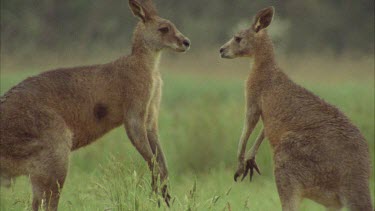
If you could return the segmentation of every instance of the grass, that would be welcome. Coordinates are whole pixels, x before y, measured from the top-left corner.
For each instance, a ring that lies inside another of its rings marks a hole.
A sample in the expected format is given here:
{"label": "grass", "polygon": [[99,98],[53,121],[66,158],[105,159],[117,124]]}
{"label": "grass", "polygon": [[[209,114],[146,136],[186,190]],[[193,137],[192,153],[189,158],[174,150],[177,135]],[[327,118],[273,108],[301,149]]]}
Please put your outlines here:
{"label": "grass", "polygon": [[[233,183],[233,175],[236,168],[236,152],[237,144],[242,128],[244,108],[243,89],[243,81],[246,76],[245,72],[234,73],[232,68],[230,74],[198,71],[186,73],[172,71],[176,66],[171,65],[170,70],[164,73],[164,93],[160,118],[160,136],[169,166],[171,192],[173,197],[171,210],[280,210],[281,208],[272,171],[272,155],[268,142],[262,144],[257,157],[257,161],[263,175],[255,175],[251,183],[247,180],[240,183]],[[59,205],[59,210],[168,210],[163,203],[158,209],[159,196],[151,194],[150,181],[151,177],[144,162],[126,137],[124,129],[121,127],[109,133],[94,144],[72,153],[69,172]],[[354,123],[358,126],[369,142],[372,159],[374,161],[374,80],[367,78],[374,73],[367,74],[364,78],[356,80],[344,79],[337,80],[334,73],[321,80],[308,81],[307,72],[300,77],[296,73],[295,80],[344,111]],[[10,189],[0,188],[0,209],[5,211],[30,209],[31,197],[31,189],[27,177],[19,177]],[[1,76],[1,94],[11,87],[33,73],[22,71],[14,72],[4,71]],[[323,207],[306,199],[302,204],[301,210],[322,210]],[[259,126],[249,141],[250,146],[259,131]],[[372,194],[374,192],[374,175],[371,181]]]}

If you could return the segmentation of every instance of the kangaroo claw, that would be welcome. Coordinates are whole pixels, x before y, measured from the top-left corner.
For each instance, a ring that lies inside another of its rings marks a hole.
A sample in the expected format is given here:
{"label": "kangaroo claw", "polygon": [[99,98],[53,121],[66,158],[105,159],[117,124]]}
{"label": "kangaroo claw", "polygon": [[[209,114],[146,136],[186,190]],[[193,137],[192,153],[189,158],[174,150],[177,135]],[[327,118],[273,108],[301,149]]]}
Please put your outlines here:
{"label": "kangaroo claw", "polygon": [[165,186],[167,185],[163,186],[162,191],[162,195],[164,199],[164,200],[168,207],[170,207],[170,203],[169,203],[171,199],[171,197],[169,193],[168,192],[167,186]]}
{"label": "kangaroo claw", "polygon": [[255,161],[255,158],[253,158],[248,160],[247,159],[245,172],[242,179],[243,180],[248,174],[249,171],[250,173],[250,180],[251,182],[254,174],[254,168],[256,172],[260,175],[261,175],[260,171]]}
{"label": "kangaroo claw", "polygon": [[239,174],[236,172],[234,176],[234,181],[237,182],[237,178],[239,177]]}

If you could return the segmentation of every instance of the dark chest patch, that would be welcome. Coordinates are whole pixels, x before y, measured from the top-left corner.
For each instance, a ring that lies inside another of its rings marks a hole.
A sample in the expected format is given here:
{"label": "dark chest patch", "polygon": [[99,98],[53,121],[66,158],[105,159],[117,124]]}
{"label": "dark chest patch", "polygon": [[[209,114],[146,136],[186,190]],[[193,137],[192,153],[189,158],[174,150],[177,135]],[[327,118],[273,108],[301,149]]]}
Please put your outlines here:
{"label": "dark chest patch", "polygon": [[94,108],[94,115],[97,120],[101,120],[107,116],[108,114],[108,107],[105,105],[101,103],[97,103]]}

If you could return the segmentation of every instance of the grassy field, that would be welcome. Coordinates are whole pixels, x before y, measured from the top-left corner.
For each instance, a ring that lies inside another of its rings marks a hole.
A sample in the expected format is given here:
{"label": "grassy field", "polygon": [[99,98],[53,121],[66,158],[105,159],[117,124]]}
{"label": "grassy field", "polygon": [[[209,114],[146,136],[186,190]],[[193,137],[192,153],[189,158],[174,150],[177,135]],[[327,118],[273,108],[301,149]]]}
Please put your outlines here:
{"label": "grassy field", "polygon": [[[273,176],[272,155],[268,142],[262,144],[257,157],[257,161],[263,175],[255,175],[251,183],[247,180],[240,183],[233,183],[233,175],[236,168],[236,152],[237,144],[242,128],[244,108],[243,84],[247,71],[247,66],[240,60],[219,63],[225,67],[218,71],[204,71],[209,65],[191,68],[195,71],[185,72],[175,63],[163,63],[164,93],[160,118],[160,136],[169,166],[171,193],[173,197],[171,210],[280,210],[281,208]],[[92,145],[72,153],[69,173],[63,190],[59,208],[65,210],[168,210],[163,203],[159,209],[157,203],[158,197],[151,194],[150,183],[150,175],[145,164],[128,139],[122,127],[111,132]],[[335,70],[329,71],[334,65],[321,65],[320,61],[306,59],[305,62],[301,61],[290,63],[287,69],[294,67],[290,74],[295,80],[344,111],[354,123],[358,126],[369,142],[372,159],[374,161],[374,82],[373,63],[351,63],[346,60],[339,64],[348,71]],[[19,177],[10,189],[1,188],[0,209],[5,211],[30,209],[31,189],[27,177]],[[2,70],[1,79],[1,93],[36,72]],[[305,199],[300,210],[322,210],[323,207]],[[250,139],[249,146],[253,142],[259,130],[259,126]],[[374,193],[374,176],[372,176],[371,185],[372,193]],[[315,68],[320,70],[312,73]]]}

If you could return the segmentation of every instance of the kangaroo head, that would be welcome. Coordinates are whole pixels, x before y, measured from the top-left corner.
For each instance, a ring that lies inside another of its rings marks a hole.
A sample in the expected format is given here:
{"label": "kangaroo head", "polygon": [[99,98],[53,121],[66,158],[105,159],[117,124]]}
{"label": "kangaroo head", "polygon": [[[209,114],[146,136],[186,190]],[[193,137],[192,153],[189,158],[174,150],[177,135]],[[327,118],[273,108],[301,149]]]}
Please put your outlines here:
{"label": "kangaroo head", "polygon": [[267,8],[260,10],[255,17],[252,26],[249,28],[241,31],[235,34],[233,38],[231,39],[225,44],[220,48],[220,53],[222,58],[250,57],[252,57],[256,52],[258,48],[262,48],[262,43],[267,34],[265,29],[269,26],[273,18],[274,12],[274,7],[267,7]]}
{"label": "kangaroo head", "polygon": [[182,34],[171,21],[162,18],[158,16],[155,8],[150,0],[129,0],[129,4],[130,8],[134,15],[140,19],[135,31],[134,38],[143,42],[146,46],[148,48],[155,51],[159,51],[168,48],[178,52],[183,52],[187,51],[190,47],[190,43],[189,39]]}

